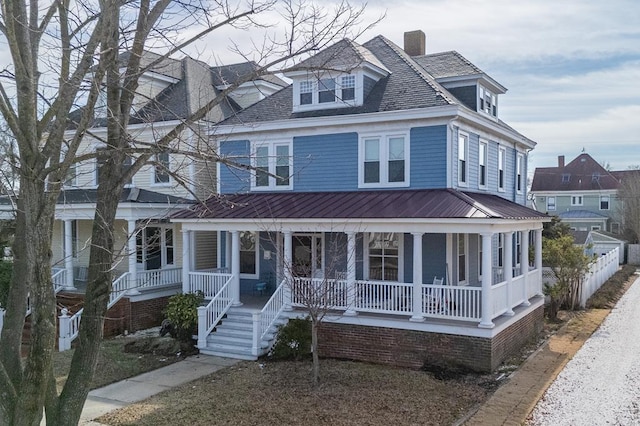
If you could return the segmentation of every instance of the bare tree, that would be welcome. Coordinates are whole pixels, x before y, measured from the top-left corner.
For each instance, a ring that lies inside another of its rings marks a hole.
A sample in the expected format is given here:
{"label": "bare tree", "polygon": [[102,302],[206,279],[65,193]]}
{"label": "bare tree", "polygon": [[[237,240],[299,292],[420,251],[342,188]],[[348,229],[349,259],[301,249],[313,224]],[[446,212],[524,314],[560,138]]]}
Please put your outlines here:
{"label": "bare tree", "polygon": [[640,167],[633,166],[621,174],[621,180],[617,195],[618,202],[618,214],[621,219],[625,237],[631,242],[637,243],[640,238]]}
{"label": "bare tree", "polygon": [[[2,2],[0,30],[11,55],[11,65],[2,72],[0,86],[0,111],[16,140],[20,195],[17,200],[16,234],[22,236],[14,243],[14,273],[8,296],[8,307],[0,341],[0,424],[19,425],[39,425],[44,407],[47,423],[56,425],[77,424],[95,367],[102,334],[103,321],[110,291],[113,256],[113,225],[120,195],[126,182],[159,151],[172,148],[169,144],[201,120],[236,87],[231,86],[205,104],[194,114],[151,144],[136,140],[128,130],[130,115],[141,75],[156,63],[141,64],[142,53],[149,47],[164,48],[157,61],[168,57],[214,30],[232,25],[250,27],[257,25],[256,16],[278,5],[272,1],[231,4],[221,0],[208,4],[195,1],[143,0],[131,2],[101,0],[97,2],[64,0],[41,5],[37,0],[6,0]],[[91,158],[96,154],[77,154],[81,140],[90,133],[96,102],[101,93],[105,94],[107,115],[104,160],[102,167],[92,237],[87,291],[78,344],[66,384],[59,395],[53,378],[52,359],[56,339],[55,302],[51,279],[51,239],[56,200],[71,165]],[[237,85],[282,66],[290,66],[296,57],[322,48],[340,38],[356,35],[363,11],[344,2],[330,12],[309,4],[287,1],[282,17],[289,23],[283,37],[271,36],[249,55],[261,65]],[[20,349],[28,293],[32,303],[32,339],[28,357],[21,359]],[[171,43],[177,30],[187,27],[202,28],[195,35],[179,43]],[[70,135],[68,117],[79,98],[83,107]],[[224,161],[213,151],[199,150],[192,155],[215,161]],[[126,157],[133,158],[132,166],[124,174],[121,167]],[[129,54],[125,62],[119,54],[126,50]],[[89,86],[82,84],[89,75]]]}

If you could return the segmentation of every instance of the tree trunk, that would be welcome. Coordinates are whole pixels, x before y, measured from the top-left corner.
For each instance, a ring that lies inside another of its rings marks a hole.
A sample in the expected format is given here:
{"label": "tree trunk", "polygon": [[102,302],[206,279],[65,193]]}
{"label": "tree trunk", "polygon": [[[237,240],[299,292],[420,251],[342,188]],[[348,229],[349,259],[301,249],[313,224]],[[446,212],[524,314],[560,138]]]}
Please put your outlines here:
{"label": "tree trunk", "polygon": [[312,320],[312,326],[311,330],[312,334],[312,349],[313,371],[313,386],[316,387],[319,385],[319,371],[320,369],[318,351],[318,326],[319,328],[318,320]]}

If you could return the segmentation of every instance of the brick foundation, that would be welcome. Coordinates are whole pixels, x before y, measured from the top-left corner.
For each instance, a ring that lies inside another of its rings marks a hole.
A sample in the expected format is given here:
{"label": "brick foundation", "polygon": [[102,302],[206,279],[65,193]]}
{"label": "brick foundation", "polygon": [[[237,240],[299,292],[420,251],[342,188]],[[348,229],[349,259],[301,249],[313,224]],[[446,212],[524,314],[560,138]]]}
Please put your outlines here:
{"label": "brick foundation", "polygon": [[413,368],[420,368],[427,362],[442,364],[460,365],[477,371],[486,372],[495,370],[505,359],[514,354],[527,342],[541,331],[543,322],[543,307],[541,306],[492,338],[485,338],[377,327],[332,323],[324,323],[319,331],[319,354],[324,357],[355,360]]}
{"label": "brick foundation", "polygon": [[160,325],[164,318],[163,311],[166,307],[168,302],[169,296],[136,302],[132,302],[126,297],[117,302],[107,313],[104,326],[104,333],[105,337],[114,336],[122,333],[126,330],[132,332],[149,328]]}

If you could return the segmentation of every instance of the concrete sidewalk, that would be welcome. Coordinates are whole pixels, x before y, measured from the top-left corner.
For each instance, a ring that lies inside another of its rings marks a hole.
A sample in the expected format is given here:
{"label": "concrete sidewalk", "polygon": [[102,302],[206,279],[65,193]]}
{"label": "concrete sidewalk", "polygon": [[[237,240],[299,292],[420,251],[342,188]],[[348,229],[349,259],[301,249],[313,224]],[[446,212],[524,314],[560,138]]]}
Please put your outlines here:
{"label": "concrete sidewalk", "polygon": [[203,355],[195,355],[186,359],[146,373],[94,390],[90,392],[83,408],[79,425],[100,425],[93,420],[109,412],[143,400],[161,392],[194,380],[235,364],[240,361],[233,359]]}

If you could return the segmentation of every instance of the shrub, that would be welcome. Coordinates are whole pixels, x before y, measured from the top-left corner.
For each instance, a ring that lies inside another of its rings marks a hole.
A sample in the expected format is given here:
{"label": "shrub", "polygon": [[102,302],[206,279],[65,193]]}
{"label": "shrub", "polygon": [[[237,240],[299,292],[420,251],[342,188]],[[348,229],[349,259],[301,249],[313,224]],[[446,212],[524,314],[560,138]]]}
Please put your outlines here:
{"label": "shrub", "polygon": [[7,300],[10,282],[12,275],[12,263],[5,261],[0,261],[0,307],[7,307]]}
{"label": "shrub", "polygon": [[308,317],[303,319],[292,319],[285,325],[279,327],[277,334],[276,340],[269,354],[272,359],[279,360],[300,360],[309,356],[311,352],[311,345],[312,341],[311,330],[311,321]]}
{"label": "shrub", "polygon": [[173,332],[172,337],[185,342],[191,342],[193,335],[197,333],[197,324],[198,320],[197,309],[204,300],[204,296],[202,292],[193,293],[178,294],[171,297],[164,312],[168,321],[172,324]]}

